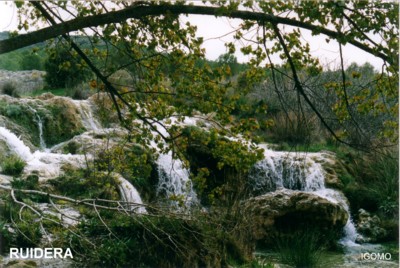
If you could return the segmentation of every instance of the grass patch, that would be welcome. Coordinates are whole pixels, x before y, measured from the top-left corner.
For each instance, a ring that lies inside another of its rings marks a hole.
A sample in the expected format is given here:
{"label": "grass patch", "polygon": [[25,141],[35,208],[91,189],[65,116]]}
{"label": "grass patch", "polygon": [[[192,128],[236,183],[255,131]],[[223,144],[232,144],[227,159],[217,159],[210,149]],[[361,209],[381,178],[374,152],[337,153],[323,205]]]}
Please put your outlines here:
{"label": "grass patch", "polygon": [[68,91],[64,88],[59,88],[55,89],[46,89],[38,90],[30,92],[29,92],[24,96],[29,96],[33,97],[41,95],[45,93],[51,93],[56,96],[66,96],[66,91]]}
{"label": "grass patch", "polygon": [[26,164],[20,157],[13,155],[11,155],[11,156],[5,159],[2,164],[2,172],[7,175],[18,176],[21,174]]}
{"label": "grass patch", "polygon": [[323,249],[325,245],[320,239],[321,233],[316,230],[311,229],[307,228],[302,228],[289,233],[283,232],[275,236],[275,249],[277,252],[281,261],[286,264],[295,266],[296,267],[315,267],[318,263]]}

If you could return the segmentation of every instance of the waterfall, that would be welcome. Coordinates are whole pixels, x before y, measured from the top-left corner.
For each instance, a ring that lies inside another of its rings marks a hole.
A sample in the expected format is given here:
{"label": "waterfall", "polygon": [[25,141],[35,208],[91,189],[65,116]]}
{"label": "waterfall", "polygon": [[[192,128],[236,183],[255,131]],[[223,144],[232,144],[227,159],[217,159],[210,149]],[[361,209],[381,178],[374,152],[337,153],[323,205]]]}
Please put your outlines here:
{"label": "waterfall", "polygon": [[253,190],[257,192],[265,192],[274,191],[278,188],[286,188],[294,190],[309,191],[314,191],[318,189],[324,188],[324,179],[323,170],[320,164],[314,161],[308,154],[302,153],[275,152],[271,150],[265,150],[264,159],[256,163],[250,174],[251,181]]}
{"label": "waterfall", "polygon": [[[190,178],[190,171],[185,166],[183,162],[179,159],[174,159],[172,150],[166,153],[160,152],[160,150],[156,143],[152,140],[151,146],[158,151],[160,155],[157,160],[158,183],[156,193],[165,197],[170,200],[172,204],[176,209],[180,210],[183,208],[190,208],[191,206],[199,203],[197,196],[193,188],[192,182]],[[197,123],[200,119],[188,117],[184,117],[179,121],[176,117],[172,117],[167,120],[171,122],[165,125],[169,124],[185,126],[197,125]],[[154,127],[156,127],[159,133],[152,131],[152,134],[157,137],[161,133],[164,137],[168,137],[169,134],[161,124],[155,124]]]}
{"label": "waterfall", "polygon": [[41,118],[37,111],[32,107],[28,105],[27,107],[31,110],[36,117],[37,118],[33,120],[38,124],[39,136],[40,143],[40,147],[42,150],[46,148],[46,146],[43,135],[43,123]]}
{"label": "waterfall", "polygon": [[188,169],[185,168],[181,160],[177,159],[173,159],[172,153],[171,151],[166,154],[161,154],[157,160],[158,172],[158,176],[159,180],[157,188],[157,194],[164,194],[167,198],[175,200],[181,200],[186,207],[189,207],[194,204],[198,202],[196,193],[193,189],[192,183],[189,177],[190,173]]}
{"label": "waterfall", "polygon": [[95,131],[101,129],[101,125],[96,119],[93,115],[92,108],[89,101],[87,100],[73,100],[74,103],[78,109],[80,115],[82,120],[82,123],[87,130],[93,130]]}
{"label": "waterfall", "polygon": [[70,164],[76,167],[85,167],[86,162],[86,158],[82,155],[68,155],[52,153],[48,152],[36,151],[32,153],[29,147],[26,146],[22,140],[9,130],[3,127],[0,127],[0,139],[5,141],[10,150],[27,163],[24,169],[25,173],[37,172],[41,179],[45,179],[54,178],[60,175],[61,171],[61,166],[64,164]]}
{"label": "waterfall", "polygon": [[250,187],[255,195],[259,195],[274,191],[280,188],[285,188],[293,190],[298,190],[307,192],[311,192],[334,203],[341,205],[346,210],[349,215],[349,219],[344,228],[344,236],[340,242],[344,245],[354,243],[357,235],[355,227],[351,219],[350,212],[347,200],[341,192],[331,189],[325,188],[325,172],[321,164],[326,159],[326,155],[323,153],[285,152],[273,151],[268,149],[266,145],[260,145],[264,150],[264,159],[256,163],[250,172],[249,177]]}
{"label": "waterfall", "polygon": [[0,139],[1,139],[6,142],[6,143],[11,151],[15,153],[18,156],[25,161],[27,161],[32,160],[33,156],[30,150],[30,148],[25,145],[24,142],[13,133],[7,129],[3,127],[0,127]]}
{"label": "waterfall", "polygon": [[[26,146],[22,140],[9,130],[3,127],[0,127],[0,139],[5,141],[10,150],[26,162],[26,166],[24,170],[26,174],[33,172],[37,173],[41,179],[48,179],[58,177],[61,173],[61,169],[62,165],[67,163],[73,166],[82,168],[85,167],[87,158],[91,158],[90,156],[63,154],[39,151],[31,152],[30,148]],[[139,206],[143,203],[138,192],[131,183],[119,175],[115,177],[118,183],[118,187],[122,200],[126,202],[133,203],[128,205],[128,210],[138,213],[146,213],[146,209],[142,206]]]}
{"label": "waterfall", "polygon": [[116,179],[118,183],[118,187],[121,197],[122,201],[128,202],[130,203],[126,205],[127,210],[132,211],[139,214],[147,213],[147,212],[144,206],[141,198],[138,192],[134,186],[128,181],[120,175],[116,175]]}

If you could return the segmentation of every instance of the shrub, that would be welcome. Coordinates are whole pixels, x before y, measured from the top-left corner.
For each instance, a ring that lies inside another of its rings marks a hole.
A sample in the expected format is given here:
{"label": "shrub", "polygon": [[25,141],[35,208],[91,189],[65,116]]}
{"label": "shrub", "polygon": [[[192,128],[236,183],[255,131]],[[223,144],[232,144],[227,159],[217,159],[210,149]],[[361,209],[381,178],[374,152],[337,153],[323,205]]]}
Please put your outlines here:
{"label": "shrub", "polygon": [[4,174],[9,175],[17,176],[21,174],[26,164],[22,159],[17,156],[13,155],[4,160],[2,164],[2,170]]}
{"label": "shrub", "polygon": [[17,178],[13,179],[11,183],[12,187],[16,189],[28,189],[32,190],[35,189],[39,189],[38,187],[39,181],[39,177],[36,175],[30,175],[25,178],[26,179]]}
{"label": "shrub", "polygon": [[66,94],[73,99],[82,100],[86,99],[94,92],[91,92],[91,91],[88,84],[86,83],[83,83],[79,84],[74,86],[74,87],[67,89],[67,90]]}
{"label": "shrub", "polygon": [[8,106],[7,104],[5,111],[5,115],[10,118],[19,118],[23,113],[21,106],[13,104],[9,104]]}
{"label": "shrub", "polygon": [[8,81],[10,82],[6,82],[2,87],[2,93],[13,97],[20,97],[17,91],[16,85],[12,82]]}
{"label": "shrub", "polygon": [[[2,216],[4,220],[0,221],[0,237],[3,241],[2,242],[4,247],[3,250],[9,247],[34,247],[38,246],[41,241],[42,235],[40,228],[40,223],[35,220],[37,215],[32,213],[30,210],[20,210],[20,207],[16,206],[13,206],[11,199],[10,201],[5,203],[5,206],[1,209],[1,213],[0,217]],[[9,227],[10,228],[14,231],[10,231]]]}
{"label": "shrub", "polygon": [[301,115],[297,115],[293,112],[289,112],[286,114],[282,112],[274,116],[274,126],[270,128],[270,132],[272,135],[272,139],[276,142],[287,142],[290,144],[308,144],[317,141],[318,134],[319,130],[318,121],[316,116]]}

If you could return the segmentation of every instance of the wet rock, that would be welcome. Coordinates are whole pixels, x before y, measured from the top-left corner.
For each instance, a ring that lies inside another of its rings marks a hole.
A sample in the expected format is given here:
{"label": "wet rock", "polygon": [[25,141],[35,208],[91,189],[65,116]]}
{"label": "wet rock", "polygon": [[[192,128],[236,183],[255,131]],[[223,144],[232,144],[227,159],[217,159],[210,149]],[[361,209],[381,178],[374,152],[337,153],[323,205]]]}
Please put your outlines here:
{"label": "wet rock", "polygon": [[341,230],[345,225],[348,219],[348,213],[343,207],[324,198],[310,192],[304,192],[285,189],[280,190],[250,199],[245,203],[245,210],[252,219],[253,225],[252,234],[256,240],[271,240],[276,233],[286,229],[291,230],[302,227],[310,227],[322,230]]}
{"label": "wet rock", "polygon": [[357,223],[356,227],[358,232],[362,234],[357,237],[357,243],[373,243],[377,242],[382,241],[386,238],[387,234],[386,230],[380,226],[381,222],[380,218],[377,215],[373,215],[361,208],[358,212]]}

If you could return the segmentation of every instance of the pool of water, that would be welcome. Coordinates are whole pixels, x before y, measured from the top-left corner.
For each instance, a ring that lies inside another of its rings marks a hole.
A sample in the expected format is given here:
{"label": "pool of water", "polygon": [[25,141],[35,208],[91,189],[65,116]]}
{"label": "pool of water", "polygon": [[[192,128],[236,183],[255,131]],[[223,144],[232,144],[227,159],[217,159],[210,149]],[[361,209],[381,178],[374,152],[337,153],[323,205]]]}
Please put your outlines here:
{"label": "pool of water", "polygon": [[[355,243],[346,245],[342,252],[340,251],[324,251],[320,253],[318,260],[317,267],[325,268],[338,267],[348,268],[353,267],[378,268],[399,268],[399,247],[397,242],[389,242],[391,243],[377,244],[357,244]],[[271,251],[263,250],[265,251],[258,251],[254,254],[259,258],[260,262],[265,264],[269,263],[273,263],[275,268],[288,268],[292,266],[281,263],[278,253]]]}

